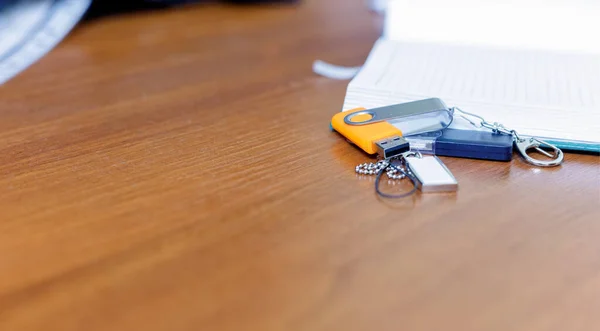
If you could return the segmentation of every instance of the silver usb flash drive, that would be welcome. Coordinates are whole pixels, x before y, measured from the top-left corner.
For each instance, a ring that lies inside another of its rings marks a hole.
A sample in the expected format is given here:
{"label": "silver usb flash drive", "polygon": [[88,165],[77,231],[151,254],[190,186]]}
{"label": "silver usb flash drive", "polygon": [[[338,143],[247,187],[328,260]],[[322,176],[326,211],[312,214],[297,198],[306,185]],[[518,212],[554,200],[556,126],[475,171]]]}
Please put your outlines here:
{"label": "silver usb flash drive", "polygon": [[405,161],[409,169],[417,180],[417,185],[423,193],[430,192],[452,192],[458,190],[458,182],[442,162],[442,161],[435,156],[424,156],[420,157],[406,157]]}

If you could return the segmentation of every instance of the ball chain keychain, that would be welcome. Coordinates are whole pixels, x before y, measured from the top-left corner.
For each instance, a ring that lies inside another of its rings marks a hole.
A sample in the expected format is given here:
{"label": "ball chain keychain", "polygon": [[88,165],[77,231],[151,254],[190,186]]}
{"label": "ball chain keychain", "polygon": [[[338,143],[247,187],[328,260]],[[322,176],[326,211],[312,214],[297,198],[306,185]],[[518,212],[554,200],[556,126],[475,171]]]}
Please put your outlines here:
{"label": "ball chain keychain", "polygon": [[[420,152],[409,151],[404,153],[403,153],[398,156],[387,159],[376,161],[378,162],[363,163],[356,166],[355,171],[357,174],[366,175],[375,175],[375,189],[377,194],[386,198],[401,198],[409,196],[416,192],[418,187],[416,178],[405,164],[405,158],[410,157],[414,157],[421,158],[422,156]],[[380,190],[380,182],[384,171],[390,180],[398,180],[407,178],[412,182],[413,188],[409,192],[400,194],[389,194],[385,193]],[[400,162],[400,165],[394,164],[394,160]]]}
{"label": "ball chain keychain", "polygon": [[376,175],[381,171],[385,170],[388,178],[393,180],[402,179],[406,177],[404,173],[399,171],[394,167],[390,166],[390,162],[387,160],[381,160],[375,163],[371,162],[369,163],[365,163],[357,165],[355,169],[356,173],[364,175]]}

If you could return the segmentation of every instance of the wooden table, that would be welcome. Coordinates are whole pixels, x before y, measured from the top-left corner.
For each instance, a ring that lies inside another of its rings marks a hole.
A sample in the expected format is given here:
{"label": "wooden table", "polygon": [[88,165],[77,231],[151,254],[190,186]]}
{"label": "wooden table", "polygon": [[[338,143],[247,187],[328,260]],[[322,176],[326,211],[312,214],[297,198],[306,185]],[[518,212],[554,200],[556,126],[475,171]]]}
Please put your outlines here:
{"label": "wooden table", "polygon": [[355,176],[354,166],[369,159],[328,128],[328,121],[341,107],[347,82],[318,77],[311,72],[311,62],[318,58],[345,65],[362,64],[380,31],[381,19],[366,10],[364,0],[309,1],[295,7],[232,7],[212,5],[126,17],[105,18],[81,24],[55,51],[0,89],[0,330],[221,330],[345,330],[438,330],[483,331],[599,330],[600,324],[600,168],[598,156],[568,154],[562,168],[536,169],[516,158],[510,163],[443,158],[461,184],[458,194],[422,194],[397,202],[382,201],[374,195],[372,179]]}

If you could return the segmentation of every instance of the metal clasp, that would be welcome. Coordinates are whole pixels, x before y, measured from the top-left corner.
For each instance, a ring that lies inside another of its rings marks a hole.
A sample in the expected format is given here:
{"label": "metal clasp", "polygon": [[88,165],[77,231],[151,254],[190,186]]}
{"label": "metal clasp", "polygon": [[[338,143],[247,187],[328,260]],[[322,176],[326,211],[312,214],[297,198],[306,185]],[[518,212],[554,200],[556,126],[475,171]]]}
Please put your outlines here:
{"label": "metal clasp", "polygon": [[[560,165],[563,161],[564,156],[562,150],[555,146],[542,140],[533,137],[529,138],[522,138],[517,135],[515,137],[515,144],[519,152],[526,161],[534,165],[542,167],[549,167],[556,166]],[[548,157],[552,160],[539,160],[532,157],[526,152],[531,149],[534,149]],[[541,148],[543,147],[549,148],[553,150],[553,153],[549,153]]]}

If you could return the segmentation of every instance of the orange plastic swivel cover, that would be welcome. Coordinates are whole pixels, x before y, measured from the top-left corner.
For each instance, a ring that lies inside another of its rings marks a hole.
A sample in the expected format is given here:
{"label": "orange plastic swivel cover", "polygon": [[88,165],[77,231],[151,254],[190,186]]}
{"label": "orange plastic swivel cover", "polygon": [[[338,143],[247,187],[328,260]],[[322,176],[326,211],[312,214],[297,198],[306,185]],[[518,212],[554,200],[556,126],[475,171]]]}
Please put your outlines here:
{"label": "orange plastic swivel cover", "polygon": [[[356,108],[348,111],[340,112],[333,116],[331,123],[334,130],[341,134],[353,143],[369,154],[377,154],[377,148],[374,142],[394,136],[402,136],[402,132],[397,128],[388,122],[384,121],[363,125],[349,125],[344,122],[344,118],[349,114],[365,110],[365,108]],[[369,120],[372,115],[364,114],[353,116],[352,121],[359,122]]]}

